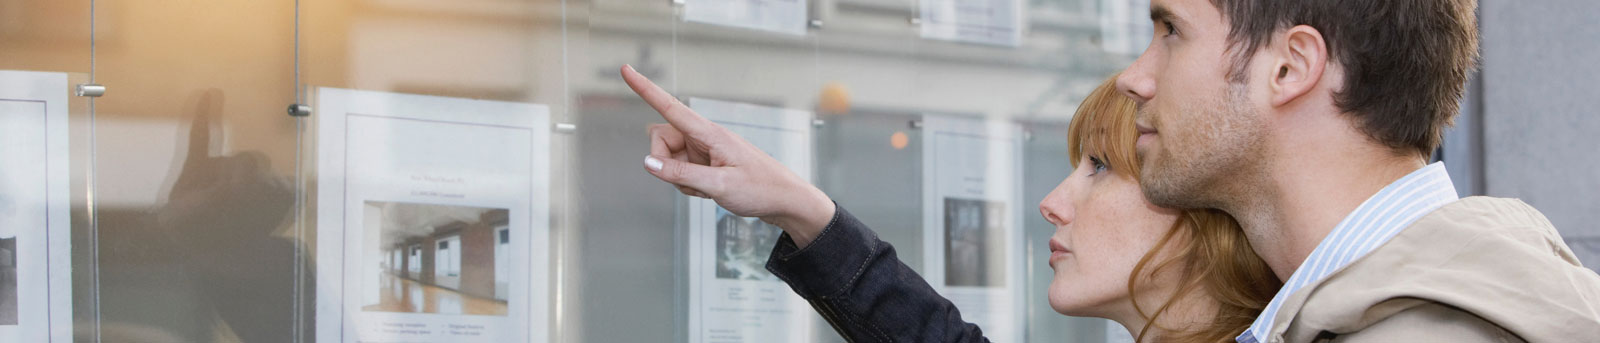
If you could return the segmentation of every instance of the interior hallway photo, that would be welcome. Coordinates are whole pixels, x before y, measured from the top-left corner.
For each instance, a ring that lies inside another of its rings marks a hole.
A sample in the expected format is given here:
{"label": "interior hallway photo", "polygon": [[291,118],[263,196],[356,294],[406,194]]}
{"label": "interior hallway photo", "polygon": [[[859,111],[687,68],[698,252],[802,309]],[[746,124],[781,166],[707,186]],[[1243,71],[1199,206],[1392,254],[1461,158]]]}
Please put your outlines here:
{"label": "interior hallway photo", "polygon": [[505,301],[473,296],[445,288],[423,284],[417,281],[401,278],[386,272],[381,280],[382,295],[378,304],[363,306],[364,311],[449,314],[486,315],[506,315],[508,308]]}

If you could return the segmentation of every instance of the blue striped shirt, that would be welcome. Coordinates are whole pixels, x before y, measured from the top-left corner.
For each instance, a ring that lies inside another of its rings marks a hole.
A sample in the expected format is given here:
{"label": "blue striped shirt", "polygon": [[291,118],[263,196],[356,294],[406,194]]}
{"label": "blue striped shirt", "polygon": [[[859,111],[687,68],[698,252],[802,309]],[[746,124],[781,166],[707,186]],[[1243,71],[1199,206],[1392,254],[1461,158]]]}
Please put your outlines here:
{"label": "blue striped shirt", "polygon": [[1284,300],[1301,288],[1323,278],[1360,258],[1389,240],[1421,217],[1459,198],[1443,164],[1436,162],[1417,170],[1390,184],[1366,200],[1339,223],[1296,270],[1250,327],[1235,340],[1240,343],[1255,343],[1266,342],[1278,311]]}

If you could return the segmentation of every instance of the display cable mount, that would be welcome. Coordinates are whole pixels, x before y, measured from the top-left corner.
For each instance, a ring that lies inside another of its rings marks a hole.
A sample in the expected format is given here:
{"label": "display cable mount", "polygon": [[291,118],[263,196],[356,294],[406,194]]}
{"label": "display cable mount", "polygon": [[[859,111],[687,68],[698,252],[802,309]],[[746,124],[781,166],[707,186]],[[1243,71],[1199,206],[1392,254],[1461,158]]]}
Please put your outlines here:
{"label": "display cable mount", "polygon": [[104,85],[94,83],[76,84],[75,91],[75,95],[81,97],[100,97],[104,95],[107,89]]}
{"label": "display cable mount", "polygon": [[287,111],[288,115],[295,117],[307,117],[311,115],[313,108],[308,105],[295,103],[288,106]]}

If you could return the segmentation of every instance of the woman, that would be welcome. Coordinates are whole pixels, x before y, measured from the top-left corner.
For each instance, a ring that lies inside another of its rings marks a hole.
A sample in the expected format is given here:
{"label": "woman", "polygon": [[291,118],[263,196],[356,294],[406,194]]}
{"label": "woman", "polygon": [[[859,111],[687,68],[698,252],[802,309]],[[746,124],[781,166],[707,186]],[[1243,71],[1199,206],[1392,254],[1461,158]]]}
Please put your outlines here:
{"label": "woman", "polygon": [[[1226,342],[1245,329],[1281,284],[1250,248],[1236,222],[1218,210],[1171,210],[1153,206],[1144,198],[1136,180],[1139,172],[1135,152],[1134,104],[1114,91],[1114,76],[1089,95],[1070,124],[1068,138],[1075,164],[1074,172],[1040,203],[1041,214],[1058,228],[1049,243],[1055,276],[1048,290],[1051,307],[1062,314],[1108,318],[1125,326],[1139,341]],[[758,217],[784,230],[768,262],[768,269],[787,282],[844,336],[854,341],[983,341],[980,328],[961,320],[959,311],[894,256],[894,250],[827,196],[739,137],[701,117],[627,66],[622,75],[632,88],[670,123],[651,126],[651,155],[644,160],[647,171],[689,195],[709,198],[736,215]]]}

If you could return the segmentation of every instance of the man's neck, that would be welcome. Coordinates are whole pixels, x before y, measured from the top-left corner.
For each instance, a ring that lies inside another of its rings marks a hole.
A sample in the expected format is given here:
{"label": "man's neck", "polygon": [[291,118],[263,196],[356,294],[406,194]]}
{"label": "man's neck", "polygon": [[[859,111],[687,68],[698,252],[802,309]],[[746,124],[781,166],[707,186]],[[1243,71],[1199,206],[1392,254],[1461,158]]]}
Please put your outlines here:
{"label": "man's neck", "polygon": [[1388,185],[1425,165],[1422,157],[1398,155],[1388,148],[1370,141],[1353,130],[1318,130],[1308,125],[1291,127],[1282,135],[1272,138],[1275,148],[1261,167],[1264,171],[1257,180],[1243,180],[1260,186],[1243,188],[1252,192],[1234,198],[1239,201],[1222,208],[1239,220],[1257,254],[1262,257],[1280,280],[1287,280],[1331,231],[1346,217],[1365,201]]}

